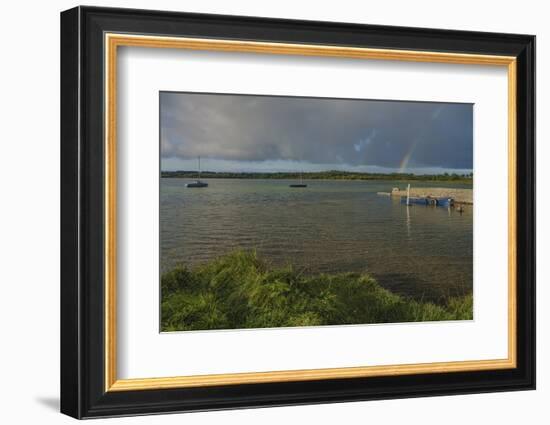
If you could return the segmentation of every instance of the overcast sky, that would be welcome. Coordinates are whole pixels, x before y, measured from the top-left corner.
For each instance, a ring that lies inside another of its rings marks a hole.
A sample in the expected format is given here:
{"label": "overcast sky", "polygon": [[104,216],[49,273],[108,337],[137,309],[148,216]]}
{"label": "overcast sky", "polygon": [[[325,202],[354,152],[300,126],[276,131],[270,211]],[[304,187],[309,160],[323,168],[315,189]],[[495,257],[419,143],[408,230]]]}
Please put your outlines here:
{"label": "overcast sky", "polygon": [[471,104],[461,104],[284,97],[160,92],[161,170],[196,170],[199,154],[203,170],[220,171],[281,171],[302,169],[306,171],[335,169],[352,171],[434,173],[443,172],[471,172],[473,165],[473,108]]}

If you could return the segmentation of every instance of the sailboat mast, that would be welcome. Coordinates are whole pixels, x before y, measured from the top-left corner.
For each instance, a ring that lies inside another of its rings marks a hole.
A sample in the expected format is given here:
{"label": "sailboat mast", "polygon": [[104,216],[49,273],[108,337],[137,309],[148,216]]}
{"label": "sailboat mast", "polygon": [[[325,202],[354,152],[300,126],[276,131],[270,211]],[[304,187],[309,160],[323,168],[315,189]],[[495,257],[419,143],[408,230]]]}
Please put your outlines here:
{"label": "sailboat mast", "polygon": [[[289,186],[293,188],[298,188],[307,187],[307,184],[304,184],[303,181],[303,169],[300,169],[299,174],[299,179],[300,177],[299,183],[297,182],[290,184]],[[292,178],[295,179],[295,178],[296,177]]]}
{"label": "sailboat mast", "polygon": [[208,187],[208,183],[200,181],[201,175],[201,171],[200,156],[198,156],[198,179],[193,182],[188,183],[187,182],[186,187],[191,188],[201,188]]}

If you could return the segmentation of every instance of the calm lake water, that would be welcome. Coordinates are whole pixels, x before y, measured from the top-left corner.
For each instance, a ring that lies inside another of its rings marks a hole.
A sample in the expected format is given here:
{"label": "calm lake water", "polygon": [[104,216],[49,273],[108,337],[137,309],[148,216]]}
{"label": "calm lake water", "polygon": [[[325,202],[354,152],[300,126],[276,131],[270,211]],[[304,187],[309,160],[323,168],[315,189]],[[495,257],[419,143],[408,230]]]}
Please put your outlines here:
{"label": "calm lake water", "polygon": [[[309,180],[307,188],[288,188],[289,184],[296,181],[280,180],[206,179],[209,184],[208,188],[192,189],[184,187],[188,180],[176,178],[165,178],[161,180],[160,201],[161,255],[161,271],[166,271],[178,264],[193,266],[236,249],[256,249],[259,255],[269,260],[274,266],[290,264],[306,273],[359,271],[371,273],[381,285],[395,292],[420,299],[437,301],[441,296],[460,295],[471,292],[473,284],[473,225],[472,206],[468,206],[462,214],[445,208],[417,206],[407,208],[396,198],[377,195],[379,191],[389,192],[395,185],[405,189],[407,183],[391,181],[334,181]],[[412,186],[469,188],[471,185],[412,181]]]}

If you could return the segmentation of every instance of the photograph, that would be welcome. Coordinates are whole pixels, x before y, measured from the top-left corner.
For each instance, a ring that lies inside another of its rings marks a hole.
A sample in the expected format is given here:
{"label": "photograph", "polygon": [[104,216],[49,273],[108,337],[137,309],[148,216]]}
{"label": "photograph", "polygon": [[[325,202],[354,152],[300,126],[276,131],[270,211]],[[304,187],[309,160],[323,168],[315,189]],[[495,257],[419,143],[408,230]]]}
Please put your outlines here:
{"label": "photograph", "polygon": [[474,320],[473,232],[474,202],[473,135],[474,104],[378,99],[362,99],[161,91],[159,95],[160,203],[160,332],[193,331]]}

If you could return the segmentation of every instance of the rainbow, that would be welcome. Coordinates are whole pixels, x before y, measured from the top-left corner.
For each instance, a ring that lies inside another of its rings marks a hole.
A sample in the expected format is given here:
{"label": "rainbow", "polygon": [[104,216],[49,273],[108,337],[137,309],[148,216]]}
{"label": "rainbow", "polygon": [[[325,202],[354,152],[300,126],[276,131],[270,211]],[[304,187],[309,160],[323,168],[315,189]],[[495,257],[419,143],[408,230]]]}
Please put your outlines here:
{"label": "rainbow", "polygon": [[404,173],[408,165],[410,159],[415,149],[417,144],[417,139],[416,141],[412,143],[408,151],[404,156],[400,163],[399,169],[398,173]]}

